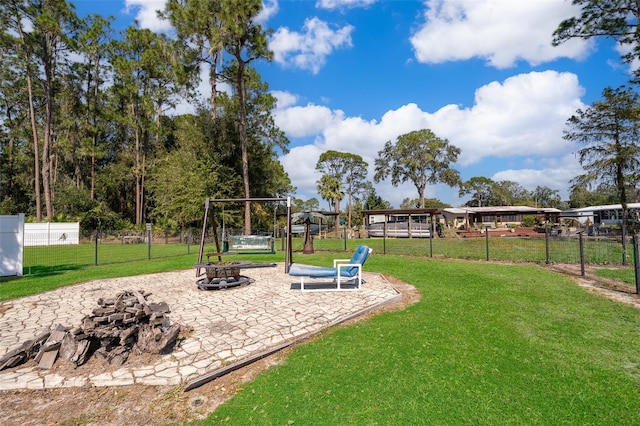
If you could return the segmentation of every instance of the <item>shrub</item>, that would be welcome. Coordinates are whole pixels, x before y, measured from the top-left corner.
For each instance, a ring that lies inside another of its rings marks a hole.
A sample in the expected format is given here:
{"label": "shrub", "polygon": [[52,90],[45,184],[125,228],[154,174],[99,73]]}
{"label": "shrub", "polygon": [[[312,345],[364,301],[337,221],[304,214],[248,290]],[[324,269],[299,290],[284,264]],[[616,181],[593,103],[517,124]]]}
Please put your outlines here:
{"label": "shrub", "polygon": [[522,226],[527,227],[533,227],[536,225],[536,221],[535,217],[530,215],[526,215],[525,217],[524,215],[522,222]]}

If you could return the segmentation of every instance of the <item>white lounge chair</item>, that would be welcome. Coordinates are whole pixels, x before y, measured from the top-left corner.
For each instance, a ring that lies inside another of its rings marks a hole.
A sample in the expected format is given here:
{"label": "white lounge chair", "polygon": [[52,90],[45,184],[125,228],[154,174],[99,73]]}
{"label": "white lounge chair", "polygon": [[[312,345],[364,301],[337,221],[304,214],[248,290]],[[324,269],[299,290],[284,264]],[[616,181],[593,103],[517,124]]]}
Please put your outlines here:
{"label": "white lounge chair", "polygon": [[[300,281],[301,291],[308,291],[317,290],[328,291],[332,290],[336,291],[345,290],[359,290],[362,282],[362,267],[372,252],[372,249],[364,245],[360,245],[354,253],[351,259],[335,259],[333,267],[321,267],[293,264],[289,270],[289,275],[292,276],[300,277]],[[327,287],[305,288],[305,277],[316,279],[331,279],[337,286]],[[352,283],[347,287],[342,286],[345,283],[351,283],[355,281],[355,287]]]}

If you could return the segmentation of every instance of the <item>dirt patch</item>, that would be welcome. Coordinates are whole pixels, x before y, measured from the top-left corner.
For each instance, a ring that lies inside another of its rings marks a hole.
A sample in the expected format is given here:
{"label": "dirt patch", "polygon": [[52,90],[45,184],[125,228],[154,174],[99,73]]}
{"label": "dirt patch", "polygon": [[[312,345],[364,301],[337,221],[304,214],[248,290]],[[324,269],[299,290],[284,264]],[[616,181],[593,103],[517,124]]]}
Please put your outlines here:
{"label": "dirt patch", "polygon": [[624,283],[615,280],[597,276],[591,266],[585,266],[585,273],[583,277],[580,264],[554,264],[547,267],[551,270],[570,276],[576,283],[590,292],[603,297],[638,308],[640,308],[640,295],[636,294],[634,288]]}
{"label": "dirt patch", "polygon": [[[245,384],[270,367],[281,363],[290,351],[288,348],[235,371],[188,392],[183,392],[184,386],[145,386],[139,385],[116,387],[91,387],[60,389],[0,391],[0,418],[3,424],[38,425],[46,424],[67,425],[84,425],[89,424],[112,425],[160,425],[170,423],[182,423],[204,418],[217,407],[242,389]],[[386,312],[400,310],[420,301],[420,293],[415,287],[392,278],[387,278],[402,294],[402,298],[344,323],[346,325]],[[109,370],[109,365],[97,359],[94,359],[74,370],[76,375]],[[145,354],[141,356],[131,356],[127,362],[128,365],[148,365],[147,357],[152,355]],[[56,363],[52,372],[74,367],[61,363]]]}
{"label": "dirt patch", "polygon": [[261,372],[280,362],[286,354],[278,353],[220,378],[190,392],[184,392],[182,386],[147,386],[137,385],[117,387],[90,387],[63,389],[0,391],[0,413],[4,424],[37,425],[49,424],[64,425],[82,425],[89,424],[112,425],[160,425],[174,422],[179,424],[203,418],[219,405],[241,390],[244,383],[251,380]]}

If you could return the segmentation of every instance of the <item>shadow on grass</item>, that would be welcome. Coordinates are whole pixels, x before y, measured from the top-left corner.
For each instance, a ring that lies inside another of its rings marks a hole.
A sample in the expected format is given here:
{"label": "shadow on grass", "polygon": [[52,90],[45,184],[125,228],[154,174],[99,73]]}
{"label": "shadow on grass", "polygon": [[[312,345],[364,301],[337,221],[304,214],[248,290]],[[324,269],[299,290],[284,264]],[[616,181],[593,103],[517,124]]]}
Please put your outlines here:
{"label": "shadow on grass", "polygon": [[0,278],[0,284],[11,282],[23,278],[19,276],[3,276],[1,277]]}
{"label": "shadow on grass", "polygon": [[31,266],[27,268],[24,268],[23,272],[24,276],[37,275],[47,276],[56,275],[60,274],[64,272],[82,270],[92,265],[86,265],[68,264],[64,265],[47,266]]}
{"label": "shadow on grass", "polygon": [[[121,259],[123,260],[118,260],[100,263],[99,265],[92,264],[76,264],[46,265],[39,265],[24,267],[23,270],[23,275],[26,276],[38,275],[45,276],[50,276],[59,274],[65,272],[84,270],[89,268],[93,268],[99,266],[115,265],[122,264],[131,263],[132,259]],[[161,259],[174,257],[176,256],[158,256],[152,259]],[[136,259],[132,261],[141,261],[150,260],[145,258],[146,259]]]}

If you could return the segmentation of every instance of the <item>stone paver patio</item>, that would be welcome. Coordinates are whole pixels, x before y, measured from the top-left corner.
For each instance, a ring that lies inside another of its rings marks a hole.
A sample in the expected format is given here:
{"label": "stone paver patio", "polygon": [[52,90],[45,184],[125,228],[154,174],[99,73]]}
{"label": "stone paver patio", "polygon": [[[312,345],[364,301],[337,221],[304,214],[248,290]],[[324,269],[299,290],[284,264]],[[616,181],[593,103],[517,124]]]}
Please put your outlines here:
{"label": "stone paver patio", "polygon": [[139,276],[91,281],[32,296],[0,303],[0,356],[41,333],[58,325],[77,326],[85,315],[89,315],[100,297],[112,297],[123,290],[142,290],[153,293],[148,299],[153,302],[165,301],[171,307],[170,322],[192,327],[192,332],[170,354],[150,357],[147,365],[124,365],[116,370],[107,365],[100,371],[82,372],[64,368],[63,373],[39,369],[33,360],[22,366],[0,372],[0,390],[19,389],[37,389],[88,386],[161,385],[178,385],[200,380],[227,366],[244,361],[307,337],[331,326],[401,297],[401,293],[381,275],[364,272],[363,276],[366,282],[359,291],[326,292],[300,292],[298,280],[285,274],[283,263],[274,267],[242,270],[242,274],[254,279],[251,285],[225,290],[199,290],[196,285],[195,269]]}

